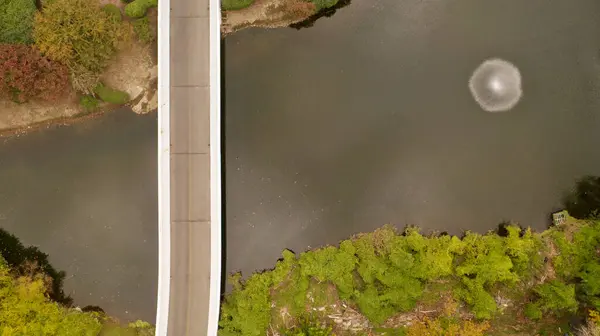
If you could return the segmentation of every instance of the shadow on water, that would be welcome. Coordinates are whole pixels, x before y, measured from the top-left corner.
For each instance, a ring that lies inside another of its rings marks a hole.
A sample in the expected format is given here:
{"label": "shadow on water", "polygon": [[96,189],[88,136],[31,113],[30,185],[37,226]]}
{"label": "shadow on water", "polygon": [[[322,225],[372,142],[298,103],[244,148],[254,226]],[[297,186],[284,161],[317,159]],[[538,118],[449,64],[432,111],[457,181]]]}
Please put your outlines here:
{"label": "shadow on water", "polygon": [[10,268],[18,274],[22,276],[42,273],[51,279],[46,293],[50,299],[63,305],[67,306],[71,306],[73,302],[72,298],[64,293],[63,287],[63,283],[66,276],[66,272],[56,270],[50,263],[47,255],[34,246],[25,247],[18,238],[0,227],[0,254],[5,260]]}
{"label": "shadow on water", "polygon": [[[227,224],[226,179],[227,175],[225,170],[226,164],[226,145],[225,118],[222,118],[220,127],[221,131],[221,188],[222,192],[221,197],[221,202],[222,206],[221,213],[222,219],[221,223],[222,227],[221,244],[222,244],[221,253],[221,285],[220,289],[222,296],[225,292],[227,283],[227,238]],[[220,69],[221,81],[220,85],[221,89],[221,99],[220,103],[221,109],[221,115],[225,116],[226,108],[226,73],[225,69],[226,59],[226,44],[224,39],[221,39],[221,65]]]}
{"label": "shadow on water", "polygon": [[566,209],[569,213],[572,216],[579,219],[590,218],[597,218],[600,212],[600,176],[584,176],[577,181],[573,190],[564,197],[564,204]]}
{"label": "shadow on water", "polygon": [[312,27],[317,20],[323,17],[330,17],[334,15],[338,9],[348,6],[352,0],[340,0],[333,6],[328,8],[324,8],[320,10],[305,20],[291,25],[288,27],[298,30],[306,28]]}

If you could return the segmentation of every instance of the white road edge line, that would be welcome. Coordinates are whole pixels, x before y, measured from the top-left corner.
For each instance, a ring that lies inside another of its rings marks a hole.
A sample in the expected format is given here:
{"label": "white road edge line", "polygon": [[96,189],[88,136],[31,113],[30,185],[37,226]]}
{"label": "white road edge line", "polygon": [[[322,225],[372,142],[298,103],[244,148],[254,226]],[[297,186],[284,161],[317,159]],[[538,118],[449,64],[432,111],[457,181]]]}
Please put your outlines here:
{"label": "white road edge line", "polygon": [[158,5],[158,264],[158,279],[156,321],[156,336],[167,336],[169,311],[170,285],[170,250],[171,246],[170,213],[170,0],[159,0]]}
{"label": "white road edge line", "polygon": [[222,211],[221,144],[221,35],[220,31],[221,23],[221,5],[220,0],[209,0],[210,32],[210,181],[211,195],[210,199],[211,205],[211,257],[210,284],[208,327],[207,336],[217,336],[220,309],[222,244]]}

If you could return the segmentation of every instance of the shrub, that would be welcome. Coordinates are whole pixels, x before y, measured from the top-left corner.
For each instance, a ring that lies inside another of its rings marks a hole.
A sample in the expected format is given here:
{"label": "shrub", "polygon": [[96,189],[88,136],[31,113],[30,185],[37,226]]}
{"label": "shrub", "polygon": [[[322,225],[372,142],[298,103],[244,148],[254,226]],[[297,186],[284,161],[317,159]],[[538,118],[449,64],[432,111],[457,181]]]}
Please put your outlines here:
{"label": "shrub", "polygon": [[[56,303],[49,300],[46,296],[46,285],[44,279],[44,274],[34,273],[27,275],[21,275],[9,266],[8,262],[0,255],[0,314],[0,335],[77,335],[88,336],[97,335],[100,329],[100,323],[94,315],[89,313],[82,313],[65,308]],[[6,249],[1,253],[7,253]],[[19,253],[15,249],[14,253]]]}
{"label": "shrub", "polygon": [[596,309],[600,309],[600,264],[594,261],[584,265],[582,272],[580,274],[581,282],[581,286],[584,294],[588,302]]}
{"label": "shrub", "polygon": [[557,280],[553,280],[551,281],[540,285],[535,288],[534,291],[539,297],[537,304],[539,305],[539,309],[543,312],[554,312],[558,313],[563,312],[572,312],[576,311],[578,307],[578,303],[575,296],[575,285],[569,285]]}
{"label": "shrub", "polygon": [[150,28],[149,19],[146,17],[142,17],[144,18],[137,19],[133,21],[133,25],[134,31],[139,40],[144,43],[149,43],[154,41],[155,37],[154,31]]}
{"label": "shrub", "polygon": [[350,241],[343,241],[339,249],[331,246],[306,253],[301,254],[299,260],[302,275],[306,277],[312,277],[321,282],[329,281],[336,285],[341,298],[348,298],[354,293],[354,281],[353,274],[357,261],[355,254],[355,249]]}
{"label": "shrub", "polygon": [[221,334],[225,336],[239,335],[248,336],[261,336],[265,334],[271,320],[271,290],[274,285],[279,285],[297,264],[296,256],[291,252],[287,250],[283,252],[283,260],[277,263],[273,271],[269,271],[253,274],[247,281],[241,282],[241,274],[235,274],[228,279],[234,288],[231,294],[226,297],[221,306],[221,318],[219,323]]}
{"label": "shrub", "polygon": [[28,276],[34,274],[42,275],[48,283],[45,293],[51,300],[66,305],[72,304],[72,299],[63,292],[63,282],[66,275],[65,271],[58,271],[51,265],[48,259],[48,255],[44,253],[34,246],[25,247],[17,237],[0,228],[0,261],[4,262],[17,276]]}
{"label": "shrub", "polygon": [[107,14],[108,14],[111,19],[117,22],[121,22],[122,20],[121,10],[115,5],[113,4],[107,4],[102,7],[102,10]]}
{"label": "shrub", "polygon": [[36,5],[34,0],[0,0],[0,44],[31,44],[33,41],[32,34],[34,15],[37,10]]}
{"label": "shrub", "polygon": [[99,105],[99,101],[94,96],[88,95],[84,95],[80,97],[80,104],[85,110],[89,112],[93,111],[97,109]]}
{"label": "shrub", "polygon": [[535,303],[528,303],[525,307],[524,311],[524,315],[528,318],[534,320],[538,320],[542,318],[543,314],[539,306],[539,304]]}
{"label": "shrub", "polygon": [[140,18],[146,15],[147,10],[158,5],[157,0],[134,0],[134,1],[126,5],[124,10],[126,15],[131,18]]}
{"label": "shrub", "polygon": [[600,224],[596,221],[585,225],[575,232],[569,240],[565,232],[556,230],[552,231],[550,235],[559,251],[559,255],[553,259],[553,264],[556,271],[562,278],[568,281],[578,276],[584,266],[596,258],[596,250],[600,245]]}
{"label": "shrub", "polygon": [[[33,35],[37,47],[49,58],[66,64],[71,71],[72,81],[76,89],[85,93],[91,93],[98,80],[97,74],[101,73],[108,61],[115,53],[119,44],[129,38],[129,32],[124,24],[116,21],[107,12],[100,9],[99,4],[83,0],[54,0],[45,6],[44,11],[36,14]],[[80,80],[77,76],[85,76]]]}
{"label": "shrub", "polygon": [[28,46],[22,45],[0,45],[0,94],[7,96],[18,102],[24,102],[30,99],[37,98],[50,101],[60,98],[68,89],[68,69],[63,65],[57,62],[52,61],[43,56],[36,50]]}
{"label": "shrub", "polygon": [[250,6],[256,0],[222,0],[221,2],[221,6],[222,10],[239,10]]}
{"label": "shrub", "polygon": [[456,290],[457,296],[470,306],[473,313],[477,319],[491,319],[497,310],[497,306],[493,297],[485,289],[482,284],[470,279],[462,279],[464,287]]}
{"label": "shrub", "polygon": [[125,92],[114,89],[107,87],[101,83],[96,86],[94,91],[97,96],[103,101],[108,103],[121,105],[127,103],[130,99],[129,94]]}

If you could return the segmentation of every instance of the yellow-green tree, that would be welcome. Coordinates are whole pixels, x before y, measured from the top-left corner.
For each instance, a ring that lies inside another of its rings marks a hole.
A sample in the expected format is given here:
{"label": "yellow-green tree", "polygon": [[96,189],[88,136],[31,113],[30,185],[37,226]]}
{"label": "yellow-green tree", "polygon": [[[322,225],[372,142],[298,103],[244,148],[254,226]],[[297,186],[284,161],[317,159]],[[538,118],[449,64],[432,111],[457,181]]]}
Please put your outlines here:
{"label": "yellow-green tree", "polygon": [[117,50],[120,44],[128,40],[131,35],[131,26],[113,18],[107,11],[103,11],[98,2],[82,0],[53,0],[45,5],[43,11],[36,14],[33,35],[37,48],[44,54],[52,59],[66,64],[70,68],[73,87],[79,91],[90,93],[98,83],[99,74],[103,71],[108,62]]}
{"label": "yellow-green tree", "polygon": [[41,276],[29,277],[22,276],[16,278],[12,276],[6,262],[0,256],[0,336],[14,336],[37,335],[41,336],[60,335],[69,335],[94,336],[99,333],[101,326],[100,320],[92,314],[80,312],[72,309],[68,309],[56,303],[50,301],[45,295],[47,285]]}

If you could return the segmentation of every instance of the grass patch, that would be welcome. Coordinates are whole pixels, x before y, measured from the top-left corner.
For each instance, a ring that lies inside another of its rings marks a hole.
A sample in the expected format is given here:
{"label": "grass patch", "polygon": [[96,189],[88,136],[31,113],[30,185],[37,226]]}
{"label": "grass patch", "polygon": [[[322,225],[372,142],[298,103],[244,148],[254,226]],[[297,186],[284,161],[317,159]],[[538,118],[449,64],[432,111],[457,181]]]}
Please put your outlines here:
{"label": "grass patch", "polygon": [[249,7],[256,0],[222,0],[221,4],[222,10],[238,10]]}
{"label": "grass patch", "polygon": [[130,99],[129,95],[125,92],[114,89],[107,87],[101,83],[96,86],[94,91],[97,96],[103,101],[108,103],[120,105],[127,103]]}
{"label": "grass patch", "polygon": [[158,6],[158,0],[135,0],[125,6],[124,11],[127,16],[131,18],[143,18],[146,14],[148,9]]}

